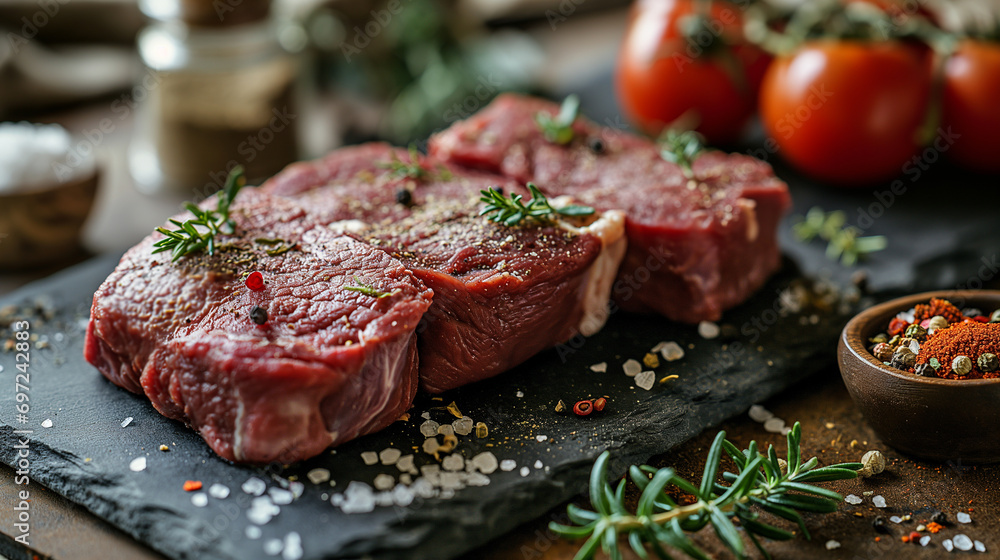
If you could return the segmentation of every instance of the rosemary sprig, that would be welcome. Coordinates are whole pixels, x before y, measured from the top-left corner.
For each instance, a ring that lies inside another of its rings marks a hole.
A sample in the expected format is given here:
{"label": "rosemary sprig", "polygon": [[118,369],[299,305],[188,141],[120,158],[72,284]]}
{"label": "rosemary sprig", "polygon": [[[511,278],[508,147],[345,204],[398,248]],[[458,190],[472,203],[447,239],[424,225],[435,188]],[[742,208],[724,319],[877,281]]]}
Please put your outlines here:
{"label": "rosemary sprig", "polygon": [[868,254],[882,250],[887,247],[887,239],[883,236],[875,236],[859,237],[861,230],[854,226],[846,226],[846,214],[841,211],[826,212],[818,207],[813,207],[808,211],[806,216],[793,225],[793,233],[799,240],[807,242],[817,238],[827,241],[826,256],[832,260],[839,260],[845,266],[851,266]]}
{"label": "rosemary sprig", "polygon": [[690,130],[680,131],[669,129],[658,139],[661,149],[661,157],[665,160],[679,166],[687,179],[694,179],[693,164],[698,155],[704,150],[704,139],[699,133]]}
{"label": "rosemary sprig", "polygon": [[[855,478],[862,465],[858,463],[844,463],[820,468],[816,457],[803,462],[800,448],[801,426],[797,423],[787,435],[788,449],[786,464],[782,466],[773,445],[763,454],[754,440],[742,451],[725,439],[725,432],[719,432],[709,450],[702,480],[698,486],[681,477],[671,468],[656,469],[648,466],[631,466],[628,476],[641,492],[635,512],[626,510],[623,496],[626,483],[624,479],[613,489],[607,481],[607,468],[610,454],[606,451],[596,460],[590,479],[590,495],[593,511],[572,505],[568,506],[568,516],[575,525],[549,524],[550,529],[566,538],[587,539],[574,560],[586,560],[593,557],[600,546],[611,559],[621,559],[618,537],[626,534],[628,543],[640,558],[648,558],[647,546],[660,558],[672,558],[662,547],[667,544],[693,558],[708,559],[707,555],[693,544],[687,535],[711,524],[717,535],[737,558],[746,558],[744,542],[731,518],[736,517],[752,542],[767,559],[771,557],[756,538],[761,536],[776,540],[790,540],[795,533],[761,522],[756,508],[796,523],[808,540],[810,536],[799,512],[829,513],[835,511],[842,498],[838,493],[805,483]],[[669,484],[697,498],[691,505],[679,505],[663,490]],[[729,485],[716,483],[716,477],[724,454],[729,456],[738,468],[736,473],[723,472],[722,477]]]}
{"label": "rosemary sprig", "polygon": [[509,226],[516,225],[525,219],[532,219],[545,224],[552,223],[552,215],[573,216],[584,216],[594,214],[594,209],[588,206],[576,205],[570,205],[558,208],[553,207],[543,193],[532,183],[527,183],[527,187],[532,197],[525,205],[522,201],[523,195],[515,194],[508,199],[499,191],[491,187],[487,190],[481,190],[480,201],[487,204],[480,212],[480,216],[487,215],[491,221]]}
{"label": "rosemary sprig", "polygon": [[193,214],[194,218],[183,222],[173,219],[168,220],[179,229],[171,230],[161,227],[155,229],[166,237],[155,243],[152,253],[171,251],[172,263],[187,255],[205,250],[210,255],[214,255],[215,247],[215,236],[225,228],[227,233],[232,234],[235,230],[235,222],[229,215],[229,209],[238,192],[245,184],[242,166],[235,166],[229,174],[225,184],[217,196],[217,210],[203,210],[191,202],[185,203],[184,208]]}
{"label": "rosemary sprig", "polygon": [[540,112],[535,115],[535,120],[547,141],[561,145],[569,144],[574,138],[573,124],[578,116],[579,108],[579,98],[575,95],[569,95],[562,103],[558,115],[554,116],[546,112]]}
{"label": "rosemary sprig", "polygon": [[346,286],[342,290],[358,292],[374,298],[379,299],[392,295],[392,292],[383,292],[372,286],[364,283],[355,275],[354,279],[358,286]]}
{"label": "rosemary sprig", "polygon": [[402,161],[394,151],[389,162],[382,162],[377,164],[379,168],[388,169],[391,171],[390,175],[397,178],[410,178],[416,180],[423,180],[428,179],[432,176],[430,172],[420,164],[420,155],[415,145],[411,144],[408,149],[409,161]]}

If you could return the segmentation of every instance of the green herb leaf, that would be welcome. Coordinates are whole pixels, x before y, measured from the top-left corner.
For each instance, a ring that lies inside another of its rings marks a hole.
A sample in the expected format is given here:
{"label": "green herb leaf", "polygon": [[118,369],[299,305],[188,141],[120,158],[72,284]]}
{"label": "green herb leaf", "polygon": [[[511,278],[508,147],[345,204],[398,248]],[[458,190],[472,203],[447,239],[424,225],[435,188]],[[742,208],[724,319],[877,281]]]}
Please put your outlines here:
{"label": "green herb leaf", "polygon": [[488,217],[491,221],[511,227],[526,219],[531,219],[543,224],[551,224],[555,215],[573,217],[591,215],[595,212],[591,207],[576,205],[570,205],[558,208],[553,207],[543,193],[532,183],[528,183],[527,187],[532,197],[526,204],[522,202],[523,196],[517,193],[507,199],[499,190],[492,188],[481,190],[480,201],[486,204],[478,215]]}
{"label": "green herb leaf", "polygon": [[420,164],[420,155],[415,145],[411,144],[408,150],[409,161],[403,161],[393,151],[390,161],[378,163],[377,166],[381,168],[390,170],[390,175],[396,178],[408,178],[416,180],[423,180],[431,178],[431,173]]}
{"label": "green herb leaf", "polygon": [[658,141],[661,147],[661,157],[668,162],[678,165],[687,179],[694,179],[693,164],[698,155],[704,150],[704,138],[695,131],[680,131],[667,129]]}
{"label": "green herb leaf", "polygon": [[207,250],[208,254],[213,255],[216,247],[215,238],[225,226],[229,235],[235,232],[235,222],[229,217],[229,210],[239,191],[245,184],[242,166],[236,166],[229,174],[225,184],[218,194],[216,210],[204,210],[189,202],[183,205],[195,218],[183,222],[173,219],[168,220],[179,229],[171,230],[161,227],[155,229],[166,237],[154,243],[152,254],[170,250],[172,263],[189,254]]}
{"label": "green herb leaf", "polygon": [[540,112],[535,115],[535,120],[542,132],[546,140],[554,144],[563,145],[569,144],[573,139],[575,134],[572,127],[578,115],[579,107],[579,98],[575,95],[570,95],[564,99],[558,115],[554,116],[546,112]]}
{"label": "green herb leaf", "polygon": [[884,250],[888,244],[887,238],[883,236],[875,236],[859,237],[862,230],[853,226],[845,226],[847,216],[841,211],[833,211],[828,213],[817,207],[812,207],[804,218],[800,217],[793,227],[793,233],[800,241],[807,242],[819,237],[827,242],[826,256],[832,260],[840,260],[844,266],[852,266],[861,259],[872,253]]}
{"label": "green herb leaf", "polygon": [[370,285],[364,283],[356,276],[353,277],[358,286],[347,286],[342,288],[343,290],[348,291],[358,292],[371,297],[378,299],[390,296],[394,292],[382,292]]}

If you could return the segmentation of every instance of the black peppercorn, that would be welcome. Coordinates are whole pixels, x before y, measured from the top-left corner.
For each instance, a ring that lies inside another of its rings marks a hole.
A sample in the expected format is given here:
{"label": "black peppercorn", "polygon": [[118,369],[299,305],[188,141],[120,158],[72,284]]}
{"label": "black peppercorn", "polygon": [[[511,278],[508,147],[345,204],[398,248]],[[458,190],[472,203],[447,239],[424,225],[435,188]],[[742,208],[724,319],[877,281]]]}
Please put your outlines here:
{"label": "black peppercorn", "polygon": [[885,518],[881,516],[877,516],[873,521],[872,525],[875,531],[885,534],[890,534],[891,530]]}
{"label": "black peppercorn", "polygon": [[936,377],[936,373],[933,367],[926,363],[921,363],[914,366],[914,373],[919,376],[930,377]]}
{"label": "black peppercorn", "polygon": [[947,517],[945,513],[941,511],[936,511],[930,518],[931,521],[940,525],[944,525],[947,524]]}
{"label": "black peppercorn", "polygon": [[396,202],[405,206],[410,206],[413,202],[412,198],[412,194],[410,190],[405,188],[401,188],[396,191],[395,196]]}
{"label": "black peppercorn", "polygon": [[250,318],[255,324],[260,325],[264,325],[268,320],[268,315],[265,309],[259,306],[255,305],[251,309],[249,313]]}
{"label": "black peppercorn", "polygon": [[588,140],[588,146],[592,152],[596,154],[600,154],[604,153],[605,149],[605,145],[603,141],[599,138],[595,137]]}

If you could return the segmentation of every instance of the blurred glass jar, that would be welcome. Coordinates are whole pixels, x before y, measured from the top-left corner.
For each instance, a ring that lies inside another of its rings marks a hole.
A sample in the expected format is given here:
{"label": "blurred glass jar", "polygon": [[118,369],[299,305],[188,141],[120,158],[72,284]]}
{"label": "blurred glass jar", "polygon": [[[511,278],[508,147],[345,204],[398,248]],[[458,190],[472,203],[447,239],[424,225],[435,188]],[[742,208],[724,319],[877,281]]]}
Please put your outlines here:
{"label": "blurred glass jar", "polygon": [[139,34],[138,49],[146,70],[139,87],[145,91],[137,113],[136,128],[130,150],[129,167],[138,189],[150,193],[173,193],[198,200],[221,188],[230,169],[242,164],[249,184],[258,184],[297,158],[297,116],[293,101],[298,65],[297,58],[282,48],[278,40],[278,26],[268,14],[269,0],[144,0],[140,6],[154,21]]}

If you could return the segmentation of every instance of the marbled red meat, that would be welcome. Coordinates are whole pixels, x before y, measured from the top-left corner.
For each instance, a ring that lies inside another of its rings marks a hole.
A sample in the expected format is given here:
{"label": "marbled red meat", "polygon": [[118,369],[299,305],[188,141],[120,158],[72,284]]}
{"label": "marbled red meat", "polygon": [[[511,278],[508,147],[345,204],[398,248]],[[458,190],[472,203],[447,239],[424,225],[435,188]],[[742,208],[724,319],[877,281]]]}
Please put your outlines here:
{"label": "marbled red meat", "polygon": [[[95,294],[84,356],[115,384],[147,396],[161,414],[190,424],[220,456],[234,461],[287,463],[314,456],[327,447],[381,429],[397,419],[411,404],[417,388],[416,327],[431,303],[432,293],[397,260],[377,248],[318,226],[298,205],[248,188],[241,192],[231,211],[237,226],[236,235],[222,235],[215,255],[191,254],[172,264],[168,253],[152,255],[152,244],[163,236],[155,232],[129,251]],[[243,281],[253,270],[262,272],[267,282],[264,291],[251,291]],[[380,298],[344,288],[358,285],[360,281],[390,295]],[[267,310],[268,321],[259,327],[247,315],[255,304]],[[276,256],[268,239],[279,239],[295,248]]]}
{"label": "marbled red meat", "polygon": [[[482,111],[431,138],[430,154],[440,160],[468,168],[503,174],[519,182],[533,181],[549,195],[571,195],[582,203],[604,210],[623,209],[627,216],[628,250],[613,289],[615,299],[625,310],[658,312],[672,319],[687,322],[719,319],[721,312],[746,300],[781,264],[776,232],[780,220],[791,204],[786,184],[776,178],[768,164],[745,155],[704,152],[694,163],[694,182],[685,178],[680,168],[662,159],[659,147],[650,141],[615,129],[601,127],[581,117],[574,123],[575,139],[565,147],[546,141],[534,119],[538,112],[558,113],[558,105],[544,100],[508,94],[502,95]],[[593,149],[595,140],[600,140],[600,150]]]}

